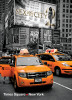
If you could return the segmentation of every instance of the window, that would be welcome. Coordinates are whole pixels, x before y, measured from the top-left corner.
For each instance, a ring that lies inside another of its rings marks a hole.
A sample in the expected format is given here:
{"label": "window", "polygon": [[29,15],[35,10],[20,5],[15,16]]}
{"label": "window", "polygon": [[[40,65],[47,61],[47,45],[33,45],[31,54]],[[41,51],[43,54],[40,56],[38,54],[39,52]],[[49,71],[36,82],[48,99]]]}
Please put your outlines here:
{"label": "window", "polygon": [[71,38],[69,38],[68,41],[68,43],[71,43]]}
{"label": "window", "polygon": [[65,7],[65,4],[63,4],[63,7]]}
{"label": "window", "polygon": [[69,5],[67,3],[66,8],[69,8]]}
{"label": "window", "polygon": [[14,28],[13,31],[13,43],[19,43],[19,28]]}
{"label": "window", "polygon": [[72,15],[70,15],[70,18],[72,18]]}
{"label": "window", "polygon": [[9,64],[11,60],[11,58],[4,58],[4,57],[0,59],[0,64]]}
{"label": "window", "polygon": [[68,27],[68,24],[66,24],[66,27]]}
{"label": "window", "polygon": [[63,17],[65,17],[65,14],[63,14]]}
{"label": "window", "polygon": [[71,24],[69,26],[71,29]]}
{"label": "window", "polygon": [[65,22],[65,19],[63,19],[63,22]]}
{"label": "window", "polygon": [[62,1],[65,2],[65,0]]}
{"label": "window", "polygon": [[66,34],[66,37],[68,37],[68,34]]}
{"label": "window", "polygon": [[71,32],[71,29],[69,29],[69,32]]}
{"label": "window", "polygon": [[66,32],[68,32],[68,29],[66,29]]}
{"label": "window", "polygon": [[64,37],[64,34],[62,34],[62,37]]}
{"label": "window", "polygon": [[50,55],[40,55],[41,60],[53,61],[54,61],[53,57]]}
{"label": "window", "polygon": [[72,5],[70,5],[70,8],[72,8]]}
{"label": "window", "polygon": [[66,9],[66,13],[70,12],[68,11],[70,10]]}
{"label": "window", "polygon": [[68,39],[65,38],[61,39],[61,41],[62,42],[66,43],[68,41],[66,40]]}
{"label": "window", "polygon": [[71,44],[70,44],[67,46],[71,46]]}
{"label": "window", "polygon": [[72,10],[70,10],[70,13],[72,13]]}
{"label": "window", "polygon": [[63,9],[63,12],[65,12],[65,9]]}
{"label": "window", "polygon": [[62,33],[63,32],[66,30],[62,29]]}
{"label": "window", "polygon": [[65,24],[61,25],[64,27],[65,27]]}
{"label": "window", "polygon": [[68,18],[68,15],[66,15],[66,18]]}
{"label": "window", "polygon": [[68,19],[66,19],[67,24],[68,23]]}
{"label": "window", "polygon": [[38,65],[43,65],[43,64],[39,58],[37,57],[17,57],[17,63],[16,61],[17,66],[25,66]]}
{"label": "window", "polygon": [[12,42],[16,43],[19,43],[19,35],[15,34],[14,37],[14,41]]}
{"label": "window", "polygon": [[70,19],[69,22],[72,23],[72,19]]}
{"label": "window", "polygon": [[72,0],[69,1],[72,3]]}

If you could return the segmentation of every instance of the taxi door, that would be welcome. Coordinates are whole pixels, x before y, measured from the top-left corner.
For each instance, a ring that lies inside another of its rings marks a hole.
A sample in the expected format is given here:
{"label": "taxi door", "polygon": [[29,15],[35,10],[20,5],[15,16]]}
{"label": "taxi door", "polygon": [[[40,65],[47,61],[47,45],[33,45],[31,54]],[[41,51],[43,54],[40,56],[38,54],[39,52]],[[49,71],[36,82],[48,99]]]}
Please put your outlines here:
{"label": "taxi door", "polygon": [[10,67],[11,65],[11,73],[12,77],[14,77],[15,67],[15,57],[13,56],[11,60]]}
{"label": "taxi door", "polygon": [[53,71],[55,61],[53,57],[51,55],[45,54],[41,54],[43,55],[39,55],[39,56],[44,64],[44,62],[47,62],[48,67]]}
{"label": "taxi door", "polygon": [[9,64],[10,58],[6,58],[6,56],[4,59],[4,57],[0,59],[0,62],[1,74],[2,77],[11,77],[11,68]]}

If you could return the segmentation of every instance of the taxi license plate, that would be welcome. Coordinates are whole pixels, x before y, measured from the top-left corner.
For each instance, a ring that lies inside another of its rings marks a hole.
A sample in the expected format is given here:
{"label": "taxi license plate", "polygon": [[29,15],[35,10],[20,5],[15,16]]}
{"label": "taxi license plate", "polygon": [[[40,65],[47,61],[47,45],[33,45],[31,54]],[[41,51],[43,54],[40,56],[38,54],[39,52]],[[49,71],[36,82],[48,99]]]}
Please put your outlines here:
{"label": "taxi license plate", "polygon": [[42,79],[40,78],[35,78],[35,82],[42,82]]}

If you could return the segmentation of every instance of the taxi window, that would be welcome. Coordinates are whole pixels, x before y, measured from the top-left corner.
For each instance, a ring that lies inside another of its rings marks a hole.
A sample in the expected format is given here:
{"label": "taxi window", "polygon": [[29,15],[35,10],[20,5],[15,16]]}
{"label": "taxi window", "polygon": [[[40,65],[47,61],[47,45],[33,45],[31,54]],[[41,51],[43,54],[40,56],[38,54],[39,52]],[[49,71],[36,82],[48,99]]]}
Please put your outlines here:
{"label": "taxi window", "polygon": [[50,55],[40,55],[41,60],[53,61],[54,61],[53,57]]}
{"label": "taxi window", "polygon": [[56,60],[61,61],[72,61],[71,56],[65,55],[53,55]]}
{"label": "taxi window", "polygon": [[0,60],[0,64],[9,64],[11,60],[11,58],[1,58]]}
{"label": "taxi window", "polygon": [[39,58],[37,57],[18,57],[17,60],[17,64],[16,62],[17,66],[26,66],[39,65],[43,65],[43,64]]}

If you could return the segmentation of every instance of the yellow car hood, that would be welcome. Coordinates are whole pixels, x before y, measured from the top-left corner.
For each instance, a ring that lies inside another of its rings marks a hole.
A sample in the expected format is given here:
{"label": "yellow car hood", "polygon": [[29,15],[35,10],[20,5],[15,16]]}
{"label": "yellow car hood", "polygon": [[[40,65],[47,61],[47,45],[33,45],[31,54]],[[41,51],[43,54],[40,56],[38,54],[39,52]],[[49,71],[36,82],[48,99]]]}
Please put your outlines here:
{"label": "yellow car hood", "polygon": [[34,66],[35,65],[31,66],[21,66],[17,67],[18,72],[39,72],[50,71],[50,68],[48,66],[44,65],[40,65]]}

